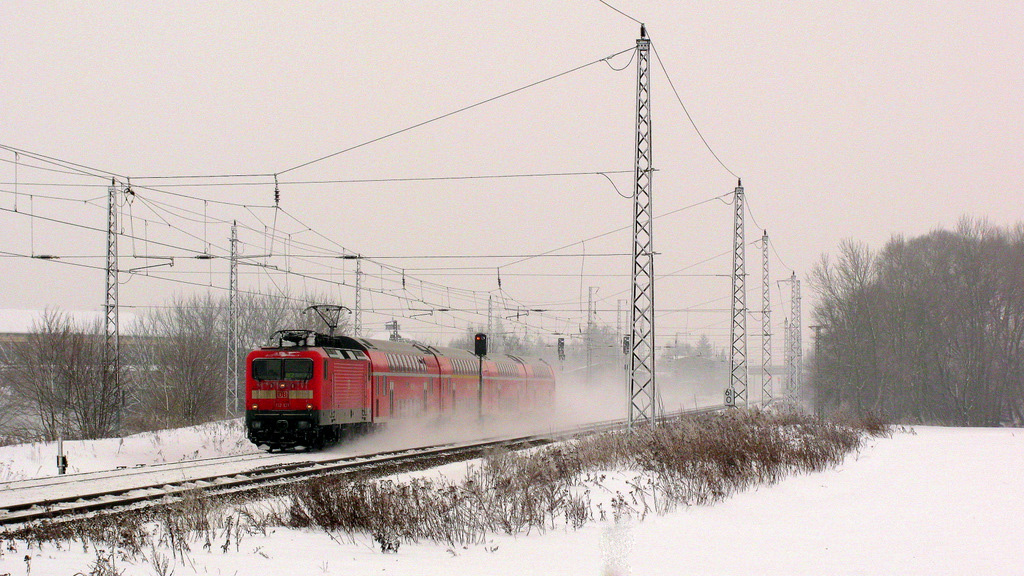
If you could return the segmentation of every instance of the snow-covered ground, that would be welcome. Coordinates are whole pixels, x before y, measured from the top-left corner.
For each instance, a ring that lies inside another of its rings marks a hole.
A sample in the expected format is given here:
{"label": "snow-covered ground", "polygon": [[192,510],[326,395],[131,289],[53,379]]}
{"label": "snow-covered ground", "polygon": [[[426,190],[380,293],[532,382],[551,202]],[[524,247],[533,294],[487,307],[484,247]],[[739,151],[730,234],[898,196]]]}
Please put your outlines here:
{"label": "snow-covered ground", "polygon": [[[122,438],[82,441],[65,441],[62,446],[68,459],[68,474],[115,469],[121,467],[130,468],[139,465],[150,465],[260,452],[245,437],[241,419],[214,422],[186,428],[141,433]],[[57,442],[34,442],[25,444],[0,447],[0,482],[56,475]]]}
{"label": "snow-covered ground", "polygon": [[[179,559],[174,574],[413,574],[417,575],[494,574],[666,575],[697,574],[1024,574],[1024,430],[917,427],[913,433],[899,432],[890,439],[874,439],[841,466],[825,472],[791,477],[777,484],[738,494],[717,505],[684,509],[640,520],[594,522],[577,531],[562,529],[517,536],[494,536],[482,545],[455,548],[429,543],[403,544],[397,554],[382,554],[369,537],[350,538],[315,531],[276,529],[266,535],[248,535],[224,552],[218,542],[207,552],[198,543],[183,564]],[[88,573],[97,551],[84,552],[80,543],[27,550],[22,543],[17,550],[2,549],[0,574],[27,574],[26,554],[30,556],[32,575]],[[117,561],[124,574],[159,574],[151,560]],[[461,474],[465,464],[448,467],[449,474]]]}

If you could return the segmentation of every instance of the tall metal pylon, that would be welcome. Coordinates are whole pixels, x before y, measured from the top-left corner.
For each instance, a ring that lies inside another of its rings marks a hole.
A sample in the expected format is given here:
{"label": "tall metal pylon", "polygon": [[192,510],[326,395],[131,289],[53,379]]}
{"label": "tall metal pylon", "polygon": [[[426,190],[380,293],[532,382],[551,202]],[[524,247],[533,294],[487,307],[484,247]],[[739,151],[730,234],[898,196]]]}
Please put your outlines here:
{"label": "tall metal pylon", "polygon": [[487,331],[488,337],[492,342],[493,347],[493,340],[495,340],[494,333],[493,333],[495,328],[494,321],[493,295],[488,295],[487,310]]}
{"label": "tall metal pylon", "polygon": [[618,346],[618,342],[621,342],[623,326],[622,325],[622,315],[624,300],[622,299],[617,299],[616,320],[616,346]]}
{"label": "tall metal pylon", "polygon": [[594,286],[590,286],[588,290],[587,327],[585,336],[586,356],[586,376],[588,385],[591,382],[594,344],[593,340],[596,327],[595,314],[596,316],[594,295],[598,288]]}
{"label": "tall metal pylon", "polygon": [[733,263],[732,282],[730,367],[731,371],[729,389],[726,393],[726,404],[732,406],[748,404],[748,393],[747,388],[748,378],[746,319],[747,319],[746,292],[744,216],[745,211],[744,200],[744,191],[740,180],[734,192],[733,250],[732,259]]}
{"label": "tall metal pylon", "polygon": [[230,418],[239,414],[238,347],[238,277],[237,224],[234,220],[231,227],[230,248],[228,323],[227,329],[228,334],[227,347],[225,401],[225,417]]}
{"label": "tall metal pylon", "polygon": [[802,386],[802,323],[801,300],[801,283],[794,270],[791,277],[791,298],[792,320],[790,328],[793,332],[791,343],[793,347],[793,377],[789,393],[790,399],[795,402],[799,397]]}
{"label": "tall metal pylon", "polygon": [[773,387],[772,376],[770,372],[772,349],[772,340],[770,294],[769,261],[769,238],[766,230],[764,230],[761,241],[762,253],[762,312],[761,316],[762,338],[762,358],[761,401],[763,407],[773,400]]}
{"label": "tall metal pylon", "polygon": [[361,337],[362,325],[362,308],[361,303],[362,281],[361,258],[356,255],[356,279],[354,305],[355,309],[353,315],[353,335],[356,337]]}
{"label": "tall metal pylon", "polygon": [[636,145],[633,205],[634,212],[631,326],[629,370],[629,425],[643,419],[653,423],[657,416],[655,366],[654,263],[652,201],[652,178],[653,174],[650,87],[650,41],[646,34],[645,26],[641,25],[640,37],[637,41],[637,74]]}
{"label": "tall metal pylon", "polygon": [[800,282],[794,270],[789,281],[791,289],[791,315],[786,328],[786,358],[787,369],[786,396],[788,401],[797,402],[802,384],[802,343],[801,290]]}
{"label": "tall metal pylon", "polygon": [[792,392],[795,379],[795,365],[793,353],[793,345],[792,340],[793,336],[791,328],[790,320],[787,316],[784,321],[784,361],[786,372],[786,378],[784,392],[787,401],[792,400],[794,395]]}
{"label": "tall metal pylon", "polygon": [[487,321],[487,328],[486,332],[488,335],[489,352],[492,354],[496,354],[500,353],[499,344],[499,339],[495,333],[497,326],[497,322],[495,321],[493,295],[488,294]]}
{"label": "tall metal pylon", "polygon": [[117,226],[117,195],[120,189],[113,177],[108,191],[106,270],[105,313],[105,337],[103,383],[103,395],[110,399],[115,409],[115,433],[121,433],[124,407],[124,396],[120,387],[118,287]]}

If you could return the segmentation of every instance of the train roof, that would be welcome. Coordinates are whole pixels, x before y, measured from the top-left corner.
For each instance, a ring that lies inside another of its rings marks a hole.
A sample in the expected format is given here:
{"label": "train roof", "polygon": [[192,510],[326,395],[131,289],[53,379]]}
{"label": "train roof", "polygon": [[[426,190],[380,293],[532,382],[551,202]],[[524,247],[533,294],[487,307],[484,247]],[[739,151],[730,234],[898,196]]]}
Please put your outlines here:
{"label": "train roof", "polygon": [[[365,352],[376,351],[388,354],[405,354],[414,355],[433,354],[450,358],[477,359],[476,355],[471,351],[459,348],[433,346],[409,340],[401,340],[397,341],[373,339],[340,335],[334,336],[306,331],[293,330],[284,332],[304,335],[303,341],[309,343],[308,336],[314,336],[311,346],[359,350]],[[524,358],[513,355],[486,355],[486,360],[493,362],[505,362],[510,361],[522,364],[535,365],[539,364],[548,365],[544,360],[535,358]]]}

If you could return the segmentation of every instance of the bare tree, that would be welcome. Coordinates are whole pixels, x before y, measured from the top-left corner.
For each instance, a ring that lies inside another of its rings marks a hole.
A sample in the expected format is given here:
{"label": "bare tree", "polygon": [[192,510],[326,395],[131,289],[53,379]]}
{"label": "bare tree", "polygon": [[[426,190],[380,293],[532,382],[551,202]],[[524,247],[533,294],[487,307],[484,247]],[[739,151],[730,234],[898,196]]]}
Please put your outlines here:
{"label": "bare tree", "polygon": [[165,308],[158,309],[139,320],[135,331],[148,337],[136,341],[135,355],[139,363],[133,374],[133,383],[139,403],[133,412],[137,419],[136,425],[144,428],[195,424],[209,420],[223,411],[223,397],[222,388],[224,369],[224,338],[219,329],[222,305],[207,295],[177,299]]}
{"label": "bare tree", "polygon": [[[229,316],[227,299],[202,295],[176,299],[170,305],[147,314],[133,330],[141,336],[132,340],[132,384],[139,401],[133,411],[135,426],[140,429],[194,424],[220,417],[224,414],[224,392],[227,380]],[[296,298],[283,294],[243,294],[239,296],[236,331],[238,342],[238,365],[243,368],[245,356],[252,350],[266,344],[270,334],[277,330],[288,328],[326,330],[319,317],[301,312],[310,304],[323,302],[323,296],[312,295]],[[345,333],[348,325],[347,318],[343,317],[336,333]],[[240,393],[243,383],[241,376],[237,384]]]}
{"label": "bare tree", "polygon": [[117,405],[116,394],[110,378],[104,378],[103,338],[97,326],[87,329],[76,325],[69,315],[55,310],[47,310],[26,336],[25,340],[9,347],[6,354],[11,401],[21,407],[28,418],[23,424],[26,429],[46,439],[54,439],[60,436],[97,438],[114,432]]}

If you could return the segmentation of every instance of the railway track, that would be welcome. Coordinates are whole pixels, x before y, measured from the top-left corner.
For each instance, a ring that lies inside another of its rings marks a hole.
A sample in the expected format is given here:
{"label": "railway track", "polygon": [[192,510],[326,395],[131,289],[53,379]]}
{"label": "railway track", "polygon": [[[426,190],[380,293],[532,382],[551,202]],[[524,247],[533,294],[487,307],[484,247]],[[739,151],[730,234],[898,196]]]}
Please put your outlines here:
{"label": "railway track", "polygon": [[[365,473],[388,473],[411,468],[423,468],[459,460],[473,459],[497,448],[513,450],[556,442],[577,436],[622,429],[626,426],[625,420],[612,420],[543,433],[491,438],[468,442],[395,450],[359,455],[333,456],[329,453],[290,455],[260,453],[148,467],[3,483],[0,487],[0,526],[11,527],[41,520],[67,520],[102,511],[113,511],[162,503],[199,491],[211,496],[234,494],[286,484],[321,475]],[[723,410],[723,405],[666,414],[663,419]]]}

